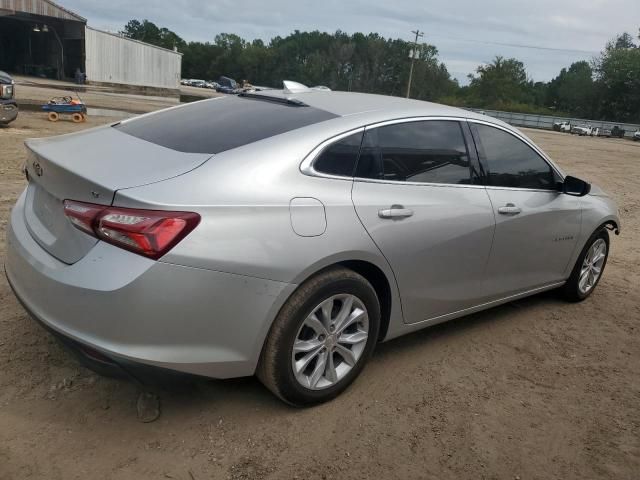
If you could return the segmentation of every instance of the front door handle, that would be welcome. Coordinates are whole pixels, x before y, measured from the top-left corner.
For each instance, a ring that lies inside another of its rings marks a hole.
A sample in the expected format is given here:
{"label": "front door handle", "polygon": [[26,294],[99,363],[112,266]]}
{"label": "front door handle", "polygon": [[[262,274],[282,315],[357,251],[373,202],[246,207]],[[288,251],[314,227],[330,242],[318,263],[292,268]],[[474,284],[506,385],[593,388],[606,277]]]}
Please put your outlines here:
{"label": "front door handle", "polygon": [[513,204],[514,203],[507,203],[506,205],[498,208],[498,212],[501,214],[508,215],[516,215],[520,213],[521,213],[521,209]]}
{"label": "front door handle", "polygon": [[405,208],[401,205],[393,205],[388,209],[379,210],[378,214],[380,218],[387,219],[400,219],[410,217],[414,214],[413,210]]}

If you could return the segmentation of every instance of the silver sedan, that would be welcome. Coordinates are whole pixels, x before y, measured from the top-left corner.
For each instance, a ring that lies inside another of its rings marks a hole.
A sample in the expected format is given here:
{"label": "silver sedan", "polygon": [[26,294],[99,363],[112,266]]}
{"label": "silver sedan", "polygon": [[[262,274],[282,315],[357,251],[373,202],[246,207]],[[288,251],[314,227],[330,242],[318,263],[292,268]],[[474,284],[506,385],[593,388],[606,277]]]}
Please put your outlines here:
{"label": "silver sedan", "polygon": [[562,172],[541,149],[519,131],[491,117],[441,105],[383,96],[325,91],[289,83],[284,90],[242,94],[192,103],[76,134],[28,141],[27,187],[14,206],[8,227],[6,273],[16,295],[31,314],[93,368],[108,372],[159,368],[218,378],[257,375],[272,392],[291,405],[308,405],[329,400],[344,390],[360,373],[378,342],[539,292],[557,288],[569,301],[580,301],[592,294],[604,270],[609,250],[609,230],[620,231],[616,204],[599,188]]}

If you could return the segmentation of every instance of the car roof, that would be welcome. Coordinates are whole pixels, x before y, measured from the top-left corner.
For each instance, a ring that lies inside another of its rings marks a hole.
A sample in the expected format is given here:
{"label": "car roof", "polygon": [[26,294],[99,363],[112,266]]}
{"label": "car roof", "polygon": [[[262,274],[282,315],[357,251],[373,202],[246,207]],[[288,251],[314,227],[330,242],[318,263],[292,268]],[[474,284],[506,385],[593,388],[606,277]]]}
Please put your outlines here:
{"label": "car roof", "polygon": [[[300,85],[305,90],[268,90],[252,93],[251,96],[275,98],[285,103],[295,104],[299,102],[313,108],[325,111],[337,117],[305,127],[307,132],[314,132],[320,137],[328,138],[367,125],[383,123],[387,121],[407,119],[414,117],[446,117],[476,120],[497,126],[512,132],[518,136],[527,140],[531,144],[535,144],[524,133],[508,123],[491,116],[460,108],[424,101],[384,95],[337,91],[314,90]],[[291,137],[285,134],[283,138],[291,142]],[[548,161],[552,160],[545,155]]]}
{"label": "car roof", "polygon": [[113,126],[122,132],[171,149],[187,153],[202,153],[217,154],[272,137],[280,137],[276,141],[291,142],[302,135],[311,145],[301,146],[301,150],[308,151],[320,142],[356,129],[389,121],[416,118],[428,118],[475,119],[514,131],[514,128],[497,119],[470,111],[439,104],[390,96],[349,92],[314,90],[301,86],[303,91],[286,89],[242,93],[236,96],[219,97],[191,103],[120,122]]}
{"label": "car roof", "polygon": [[492,118],[464,109],[429,102],[385,95],[335,91],[317,90],[309,89],[308,91],[287,93],[283,90],[265,90],[256,93],[262,96],[299,101],[309,106],[330,112],[338,116],[364,115],[369,114],[376,117],[382,113],[391,118],[398,116],[402,117],[413,116],[437,116],[475,118],[500,124],[504,123]]}

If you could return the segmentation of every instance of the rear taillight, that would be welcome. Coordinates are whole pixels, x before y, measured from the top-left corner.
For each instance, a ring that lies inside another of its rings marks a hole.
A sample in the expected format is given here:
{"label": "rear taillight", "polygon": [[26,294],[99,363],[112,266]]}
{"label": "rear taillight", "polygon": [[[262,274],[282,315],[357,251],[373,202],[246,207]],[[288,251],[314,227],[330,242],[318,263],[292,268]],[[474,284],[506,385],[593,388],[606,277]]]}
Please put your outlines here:
{"label": "rear taillight", "polygon": [[111,244],[156,260],[163,256],[198,225],[200,218],[198,213],[135,209],[105,206],[69,200],[64,200],[64,212],[74,226],[84,232]]}

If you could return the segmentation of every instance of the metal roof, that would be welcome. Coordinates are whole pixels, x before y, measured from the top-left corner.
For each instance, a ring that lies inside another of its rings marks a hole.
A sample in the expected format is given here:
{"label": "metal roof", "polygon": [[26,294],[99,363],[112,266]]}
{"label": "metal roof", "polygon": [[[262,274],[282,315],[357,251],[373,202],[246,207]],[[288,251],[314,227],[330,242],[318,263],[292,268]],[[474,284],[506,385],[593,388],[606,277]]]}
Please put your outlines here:
{"label": "metal roof", "polygon": [[86,23],[86,19],[57,4],[50,0],[0,0],[0,11],[7,11],[12,14],[17,13],[25,13],[29,14],[56,18],[58,19],[76,21]]}

